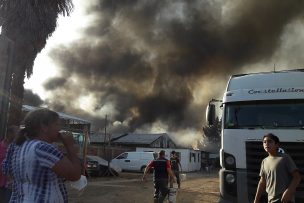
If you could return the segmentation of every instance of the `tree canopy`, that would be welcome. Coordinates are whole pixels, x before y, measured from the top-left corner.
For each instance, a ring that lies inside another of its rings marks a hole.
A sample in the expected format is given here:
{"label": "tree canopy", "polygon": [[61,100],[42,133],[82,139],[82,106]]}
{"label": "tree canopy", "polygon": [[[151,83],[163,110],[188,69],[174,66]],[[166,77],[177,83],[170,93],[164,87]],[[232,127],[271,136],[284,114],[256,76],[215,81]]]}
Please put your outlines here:
{"label": "tree canopy", "polygon": [[206,139],[207,137],[208,142],[213,143],[218,143],[220,142],[221,128],[221,118],[220,120],[217,116],[214,123],[214,125],[208,126],[204,126],[203,129],[204,135],[203,135]]}
{"label": "tree canopy", "polygon": [[34,61],[38,53],[45,47],[47,39],[49,38],[56,29],[58,16],[60,14],[69,15],[73,8],[72,0],[0,0],[0,21],[2,28],[2,34],[14,42],[14,53],[13,55],[14,59],[12,63],[12,75],[10,76],[12,79],[10,90],[7,90],[10,94],[9,116],[8,125],[19,125],[21,119],[21,113],[24,91],[24,79],[26,75],[28,77],[32,74]]}
{"label": "tree canopy", "polygon": [[26,67],[26,71],[28,78],[32,73],[33,63],[35,59],[37,54],[45,47],[46,41],[51,35],[55,30],[57,23],[58,14],[69,15],[73,7],[72,0],[4,0],[0,0],[0,16],[2,24],[2,29],[5,35],[12,40],[13,40],[17,48],[22,44],[24,48],[26,45],[29,52],[25,53],[24,54],[23,62]]}

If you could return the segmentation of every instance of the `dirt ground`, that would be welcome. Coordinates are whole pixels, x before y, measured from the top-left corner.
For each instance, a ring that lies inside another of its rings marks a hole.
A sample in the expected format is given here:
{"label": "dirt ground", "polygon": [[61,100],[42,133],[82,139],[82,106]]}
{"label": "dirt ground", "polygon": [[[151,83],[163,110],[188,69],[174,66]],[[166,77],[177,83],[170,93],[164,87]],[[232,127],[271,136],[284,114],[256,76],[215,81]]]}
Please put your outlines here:
{"label": "dirt ground", "polygon": [[[142,173],[128,173],[122,172],[119,177],[91,178],[88,181],[88,185],[85,190],[80,193],[70,188],[68,183],[67,183],[69,195],[69,202],[72,203],[153,203],[153,192],[152,173],[147,182],[141,182]],[[216,170],[209,173],[202,171],[203,172],[186,173],[186,181],[183,181],[177,195],[177,203],[218,203],[219,194],[218,173]]]}

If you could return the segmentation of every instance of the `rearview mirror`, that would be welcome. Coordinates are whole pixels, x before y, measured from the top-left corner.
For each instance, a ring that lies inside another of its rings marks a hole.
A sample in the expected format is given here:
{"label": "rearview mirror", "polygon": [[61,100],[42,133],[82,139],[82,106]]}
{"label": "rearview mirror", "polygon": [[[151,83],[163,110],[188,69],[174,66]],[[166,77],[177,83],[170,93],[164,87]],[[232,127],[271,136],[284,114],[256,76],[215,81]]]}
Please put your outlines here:
{"label": "rearview mirror", "polygon": [[214,124],[215,120],[215,105],[210,103],[209,103],[206,110],[206,121],[208,126],[209,124],[209,126]]}

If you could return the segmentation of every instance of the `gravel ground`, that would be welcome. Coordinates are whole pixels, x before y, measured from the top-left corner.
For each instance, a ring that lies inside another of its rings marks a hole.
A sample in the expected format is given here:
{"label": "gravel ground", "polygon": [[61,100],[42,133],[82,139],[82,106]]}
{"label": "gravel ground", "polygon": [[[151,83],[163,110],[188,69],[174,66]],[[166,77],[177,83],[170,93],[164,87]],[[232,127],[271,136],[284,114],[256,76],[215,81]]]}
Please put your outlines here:
{"label": "gravel ground", "polygon": [[[68,182],[67,184],[69,195],[69,202],[72,203],[153,203],[153,192],[152,173],[147,182],[141,182],[142,173],[126,173],[124,172],[118,177],[88,178],[88,185],[81,193],[70,188]],[[213,171],[209,173],[199,171],[201,172],[186,173],[186,180],[182,182],[181,187],[178,191],[177,196],[177,203],[218,203],[219,194],[218,171]]]}

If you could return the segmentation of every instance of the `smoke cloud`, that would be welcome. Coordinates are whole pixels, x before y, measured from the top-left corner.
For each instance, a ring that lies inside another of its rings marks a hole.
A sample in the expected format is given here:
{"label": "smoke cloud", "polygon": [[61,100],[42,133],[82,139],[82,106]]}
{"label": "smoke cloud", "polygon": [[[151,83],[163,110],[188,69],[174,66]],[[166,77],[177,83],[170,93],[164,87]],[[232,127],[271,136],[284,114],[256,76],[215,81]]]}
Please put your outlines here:
{"label": "smoke cloud", "polygon": [[38,107],[42,105],[44,103],[42,99],[36,94],[31,91],[33,90],[25,89],[24,94],[24,99],[23,104],[24,104],[32,106],[38,106]]}
{"label": "smoke cloud", "polygon": [[204,123],[205,107],[212,97],[220,98],[229,75],[240,72],[250,72],[250,68],[258,64],[273,64],[271,58],[276,55],[284,42],[284,36],[288,27],[294,22],[303,18],[304,2],[299,0],[285,1],[270,0],[265,2],[251,0],[247,1],[195,0],[191,1],[185,0],[168,1],[150,0],[114,0],[96,0],[96,2],[87,8],[87,14],[94,15],[94,21],[83,30],[83,38],[68,45],[63,45],[53,50],[51,56],[61,69],[61,75],[48,81],[44,87],[53,94],[48,98],[47,103],[58,110],[86,116],[95,119],[95,126],[102,128],[104,123],[103,119],[107,114],[113,131],[135,131],[142,130],[176,132],[190,131],[201,132]]}

